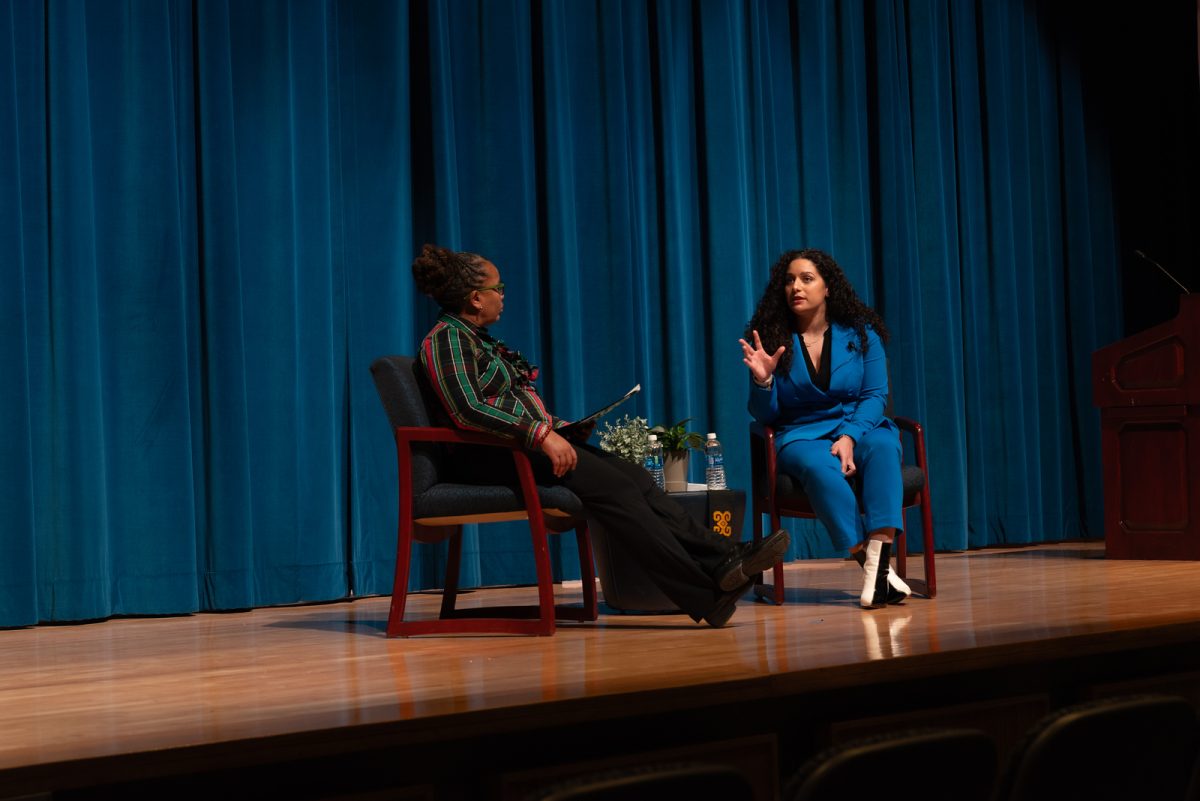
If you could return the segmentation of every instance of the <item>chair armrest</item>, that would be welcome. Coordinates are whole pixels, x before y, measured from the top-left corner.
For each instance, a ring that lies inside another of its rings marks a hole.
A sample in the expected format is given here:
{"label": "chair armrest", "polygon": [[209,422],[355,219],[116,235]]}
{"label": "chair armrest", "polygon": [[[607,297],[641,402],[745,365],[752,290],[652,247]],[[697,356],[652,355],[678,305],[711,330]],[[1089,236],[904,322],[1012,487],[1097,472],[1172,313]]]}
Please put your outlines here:
{"label": "chair armrest", "polygon": [[893,417],[893,421],[901,431],[909,434],[913,437],[914,451],[917,466],[928,475],[924,434],[922,425],[913,419],[902,417]]}
{"label": "chair armrest", "polygon": [[765,442],[773,444],[775,434],[774,429],[771,425],[761,423],[753,420],[749,425],[749,430],[751,435],[764,440]]}
{"label": "chair armrest", "polygon": [[394,434],[398,442],[443,442],[450,443],[471,444],[519,449],[523,447],[518,441],[480,432],[467,431],[442,427],[395,427]]}

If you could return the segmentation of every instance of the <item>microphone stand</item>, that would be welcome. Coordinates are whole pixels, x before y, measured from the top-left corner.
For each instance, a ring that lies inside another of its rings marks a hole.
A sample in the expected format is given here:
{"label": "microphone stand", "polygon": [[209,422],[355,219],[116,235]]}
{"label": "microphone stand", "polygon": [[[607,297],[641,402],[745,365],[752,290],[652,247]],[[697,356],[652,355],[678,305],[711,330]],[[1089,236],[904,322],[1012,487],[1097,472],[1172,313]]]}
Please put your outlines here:
{"label": "microphone stand", "polygon": [[1135,255],[1157,267],[1160,271],[1183,290],[1184,294],[1191,294],[1190,290],[1178,280],[1160,264],[1139,250],[1134,250]]}

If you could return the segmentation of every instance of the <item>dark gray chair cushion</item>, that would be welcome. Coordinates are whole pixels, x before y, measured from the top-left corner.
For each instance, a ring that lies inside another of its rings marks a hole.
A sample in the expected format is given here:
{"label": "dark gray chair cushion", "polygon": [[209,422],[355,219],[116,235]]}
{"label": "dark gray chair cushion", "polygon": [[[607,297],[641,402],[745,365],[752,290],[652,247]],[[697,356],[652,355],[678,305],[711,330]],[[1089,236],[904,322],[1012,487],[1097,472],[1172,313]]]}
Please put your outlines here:
{"label": "dark gray chair cushion", "polygon": [[[496,513],[521,510],[525,508],[519,489],[501,485],[477,485],[446,483],[438,483],[414,499],[414,517],[419,518]],[[538,486],[538,496],[543,507],[557,509],[573,517],[584,517],[583,504],[575,494],[563,487],[553,486]]]}

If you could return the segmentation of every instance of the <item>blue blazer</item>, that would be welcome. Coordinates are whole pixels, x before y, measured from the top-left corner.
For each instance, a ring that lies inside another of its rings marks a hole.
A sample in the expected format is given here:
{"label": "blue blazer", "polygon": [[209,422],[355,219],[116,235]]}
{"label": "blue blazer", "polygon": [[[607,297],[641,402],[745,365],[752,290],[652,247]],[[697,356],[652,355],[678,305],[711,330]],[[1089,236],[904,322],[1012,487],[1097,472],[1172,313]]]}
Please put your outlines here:
{"label": "blue blazer", "polygon": [[[846,434],[859,443],[865,433],[881,426],[897,432],[894,422],[884,416],[888,393],[888,378],[886,357],[881,340],[873,329],[867,328],[868,351],[864,357],[852,328],[833,323],[831,336],[830,383],[828,393],[821,390],[811,382],[800,338],[793,333],[793,360],[789,371],[777,370],[770,388],[761,388],[752,379],[748,409],[756,421],[776,428],[776,451],[795,440],[835,439]],[[852,341],[855,346],[853,352],[847,347]]]}

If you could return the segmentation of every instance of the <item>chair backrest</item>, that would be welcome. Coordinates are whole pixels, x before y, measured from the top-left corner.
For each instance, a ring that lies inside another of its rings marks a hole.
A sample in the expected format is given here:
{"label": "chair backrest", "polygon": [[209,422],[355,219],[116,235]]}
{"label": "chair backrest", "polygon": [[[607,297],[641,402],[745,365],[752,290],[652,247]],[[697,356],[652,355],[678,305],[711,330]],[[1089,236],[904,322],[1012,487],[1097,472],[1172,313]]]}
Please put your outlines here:
{"label": "chair backrest", "polygon": [[996,798],[1002,801],[1012,800],[1083,798],[1159,799],[1184,798],[1198,751],[1197,711],[1183,698],[1167,696],[1127,696],[1087,702],[1058,710],[1035,724],[1014,751],[1002,777]]}
{"label": "chair backrest", "polygon": [[684,799],[688,801],[751,801],[754,797],[753,789],[741,772],[731,766],[687,763],[681,764],[636,766],[573,778],[527,796],[526,801],[667,801],[673,799]]}
{"label": "chair backrest", "polygon": [[[370,367],[374,382],[391,427],[418,427],[441,426],[446,424],[445,416],[419,361],[409,356],[385,356],[374,361]],[[443,450],[435,443],[413,444],[412,473],[414,495],[419,496],[437,483]]]}
{"label": "chair backrest", "polygon": [[[986,801],[990,796],[996,771],[996,754],[993,742],[981,731],[965,729],[941,730],[919,729],[891,733],[855,740],[830,748],[810,759],[789,782],[782,796],[785,801],[844,801],[849,798],[894,797],[902,794],[888,788],[888,783],[912,785],[920,789],[913,795],[927,801]],[[917,772],[922,777],[914,783],[910,778]]]}

